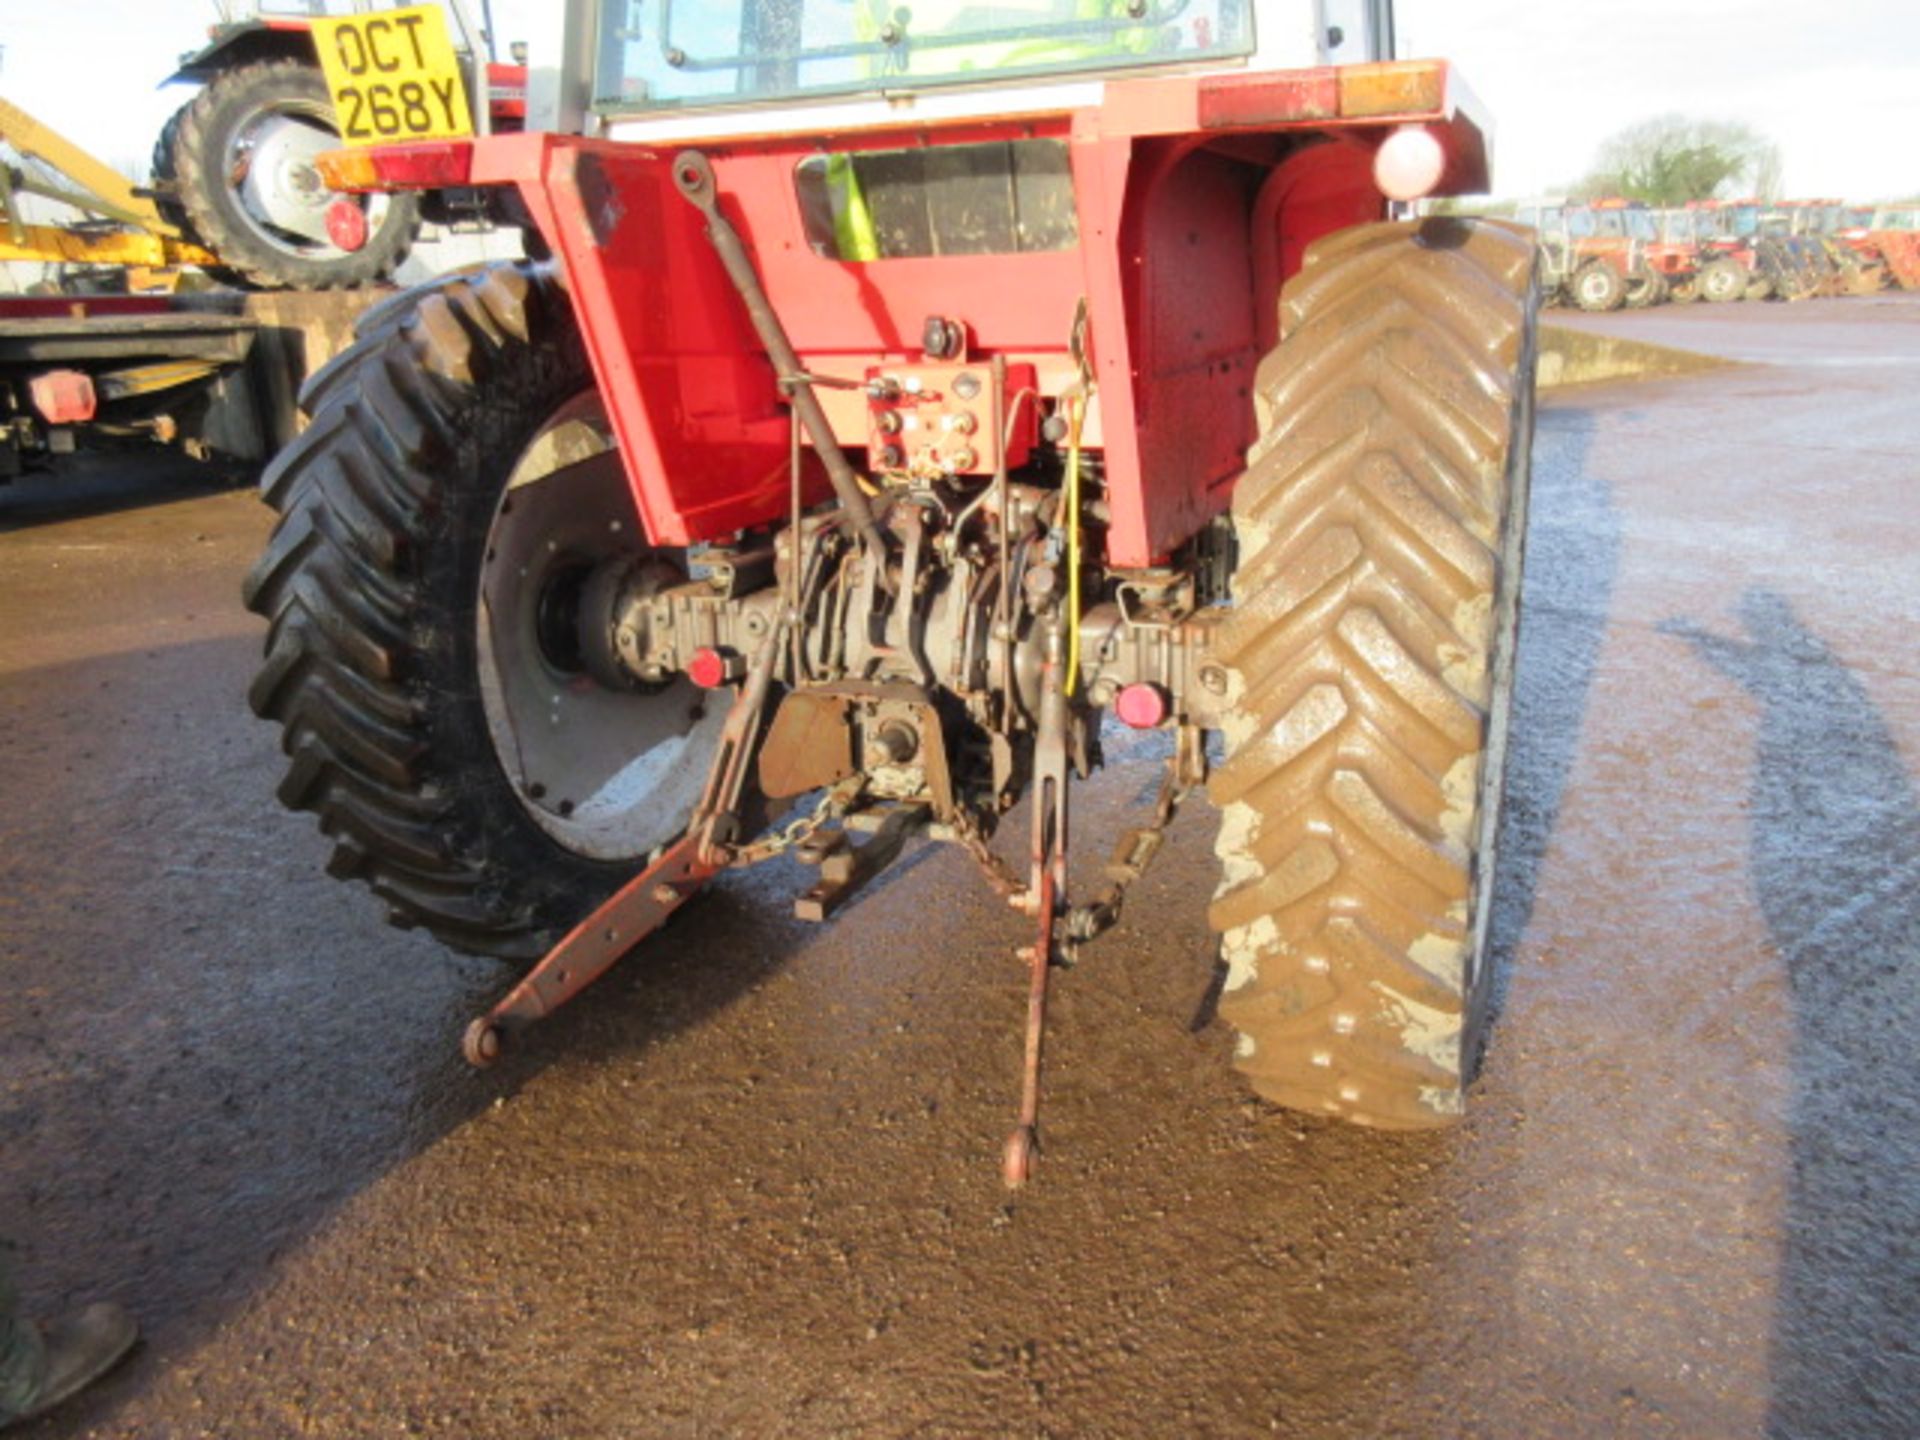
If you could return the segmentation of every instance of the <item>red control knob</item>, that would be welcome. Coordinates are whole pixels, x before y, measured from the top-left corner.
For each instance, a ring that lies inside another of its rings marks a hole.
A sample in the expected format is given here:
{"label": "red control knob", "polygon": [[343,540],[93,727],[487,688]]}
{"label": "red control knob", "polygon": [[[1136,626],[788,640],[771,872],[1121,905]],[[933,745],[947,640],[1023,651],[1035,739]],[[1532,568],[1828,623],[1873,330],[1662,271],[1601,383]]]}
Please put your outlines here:
{"label": "red control knob", "polygon": [[324,214],[324,223],[329,238],[336,247],[349,253],[358,251],[364,247],[369,237],[369,227],[365,212],[357,201],[343,198],[331,202]]}
{"label": "red control knob", "polygon": [[686,668],[687,675],[695,684],[703,688],[715,688],[728,684],[739,677],[744,668],[739,658],[713,647],[702,647],[693,653]]}

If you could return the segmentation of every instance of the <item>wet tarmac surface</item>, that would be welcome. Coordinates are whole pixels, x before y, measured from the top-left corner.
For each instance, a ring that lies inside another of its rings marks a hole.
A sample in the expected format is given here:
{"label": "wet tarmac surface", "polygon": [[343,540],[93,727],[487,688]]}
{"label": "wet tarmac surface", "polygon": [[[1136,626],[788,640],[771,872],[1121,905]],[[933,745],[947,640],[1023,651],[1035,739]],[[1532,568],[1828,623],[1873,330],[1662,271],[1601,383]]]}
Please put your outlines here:
{"label": "wet tarmac surface", "polygon": [[[0,491],[0,1232],[18,1243],[21,1284],[45,1308],[104,1294],[139,1313],[149,1340],[127,1369],[26,1436],[672,1436],[681,1435],[1910,1436],[1920,1429],[1920,831],[1919,296],[1609,316],[1605,327],[1756,363],[1683,381],[1558,393],[1541,410],[1512,774],[1495,931],[1506,969],[1489,1061],[1463,1129],[1405,1139],[1270,1112],[1243,1097],[1207,1011],[1211,815],[1191,808],[1121,924],[1056,989],[1039,1180],[1010,1202],[995,1163],[1016,1102],[1024,929],[953,852],[921,851],[825,929],[788,918],[801,873],[778,865],[727,880],[495,1072],[467,1072],[455,1042],[503,974],[381,925],[369,897],[324,877],[322,838],[274,804],[276,737],[243,708],[259,637],[236,592],[269,520],[249,491],[209,491],[190,468],[122,465]],[[1081,793],[1075,825],[1089,882],[1128,806],[1151,798],[1160,751],[1144,741]]]}

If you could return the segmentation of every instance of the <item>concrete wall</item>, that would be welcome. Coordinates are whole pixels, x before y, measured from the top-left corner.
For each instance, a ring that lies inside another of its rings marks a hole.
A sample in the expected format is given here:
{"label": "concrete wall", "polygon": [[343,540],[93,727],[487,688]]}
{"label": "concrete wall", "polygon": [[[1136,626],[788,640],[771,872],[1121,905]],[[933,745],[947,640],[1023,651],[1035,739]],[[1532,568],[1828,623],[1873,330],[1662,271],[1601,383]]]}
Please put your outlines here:
{"label": "concrete wall", "polygon": [[251,365],[272,450],[280,448],[296,434],[302,423],[296,402],[303,381],[352,342],[354,322],[363,311],[392,292],[382,289],[352,291],[302,292],[267,292],[248,294],[242,303],[243,313],[259,324]]}
{"label": "concrete wall", "polygon": [[1719,357],[1547,323],[1540,329],[1537,386],[1541,391],[1603,381],[1666,377],[1696,373],[1736,363]]}

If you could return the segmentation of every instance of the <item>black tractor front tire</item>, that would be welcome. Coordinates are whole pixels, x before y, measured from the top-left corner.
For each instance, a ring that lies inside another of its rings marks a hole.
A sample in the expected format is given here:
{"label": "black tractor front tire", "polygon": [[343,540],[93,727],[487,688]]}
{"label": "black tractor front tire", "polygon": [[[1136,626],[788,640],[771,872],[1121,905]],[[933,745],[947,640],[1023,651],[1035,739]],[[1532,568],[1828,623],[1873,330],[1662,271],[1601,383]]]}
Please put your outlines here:
{"label": "black tractor front tire", "polygon": [[1211,647],[1227,674],[1226,759],[1208,785],[1223,818],[1216,847],[1224,872],[1210,911],[1227,974],[1219,1012],[1240,1033],[1236,1063],[1263,1097],[1293,1108],[1389,1129],[1447,1124],[1461,1114],[1493,982],[1487,939],[1525,534],[1538,290],[1532,245],[1517,226],[1439,218],[1343,231],[1315,244],[1283,293],[1282,342],[1263,362],[1256,381],[1260,432],[1231,504],[1238,548],[1230,611]]}

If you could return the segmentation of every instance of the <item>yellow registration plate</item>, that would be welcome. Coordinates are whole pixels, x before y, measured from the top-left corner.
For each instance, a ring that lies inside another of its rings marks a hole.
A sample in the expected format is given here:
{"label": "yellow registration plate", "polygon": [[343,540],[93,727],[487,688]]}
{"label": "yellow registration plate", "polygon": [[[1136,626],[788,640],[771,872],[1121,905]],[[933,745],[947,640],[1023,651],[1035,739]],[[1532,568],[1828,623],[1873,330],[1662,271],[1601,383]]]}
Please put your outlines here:
{"label": "yellow registration plate", "polygon": [[464,81],[440,5],[426,5],[314,20],[313,33],[344,144],[351,146],[458,137],[473,134]]}

